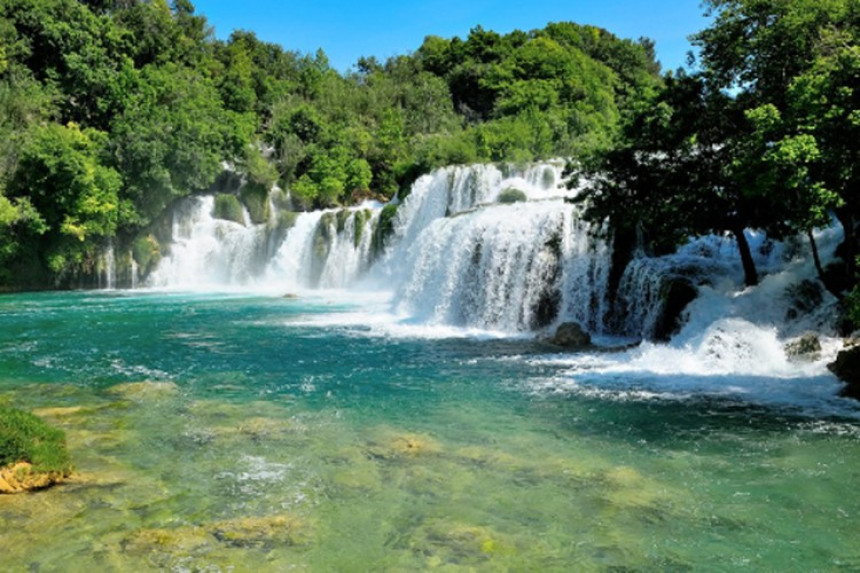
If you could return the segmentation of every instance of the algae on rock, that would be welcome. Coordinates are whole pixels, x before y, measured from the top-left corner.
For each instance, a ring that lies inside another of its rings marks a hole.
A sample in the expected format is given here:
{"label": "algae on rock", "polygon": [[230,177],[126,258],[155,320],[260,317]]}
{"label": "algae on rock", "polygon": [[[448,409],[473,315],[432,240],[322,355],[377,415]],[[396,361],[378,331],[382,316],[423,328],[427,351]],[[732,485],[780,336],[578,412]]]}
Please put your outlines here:
{"label": "algae on rock", "polygon": [[0,406],[0,493],[15,493],[48,487],[61,482],[72,474],[72,466],[66,445],[65,433],[59,429],[52,427],[34,414],[6,406]]}

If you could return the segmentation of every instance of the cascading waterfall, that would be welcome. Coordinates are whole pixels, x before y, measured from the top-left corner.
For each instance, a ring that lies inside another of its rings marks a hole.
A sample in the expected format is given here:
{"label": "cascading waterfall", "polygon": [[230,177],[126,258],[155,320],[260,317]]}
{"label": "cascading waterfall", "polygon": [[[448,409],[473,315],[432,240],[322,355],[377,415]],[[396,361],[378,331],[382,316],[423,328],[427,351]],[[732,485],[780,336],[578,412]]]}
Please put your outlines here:
{"label": "cascading waterfall", "polygon": [[[563,173],[564,161],[555,161],[517,169],[483,165],[446,167],[418,179],[397,209],[384,243],[378,236],[381,204],[369,203],[347,209],[292,213],[271,208],[269,222],[254,226],[246,214],[245,225],[214,218],[212,196],[188,198],[174,210],[170,251],[147,279],[147,285],[180,288],[250,286],[288,293],[317,288],[390,290],[393,312],[411,322],[507,332],[536,331],[564,321],[577,321],[593,333],[649,338],[654,335],[667,303],[667,285],[676,279],[688,282],[693,293],[719,291],[723,300],[733,300],[742,276],[733,241],[719,236],[700,239],[665,257],[635,256],[622,275],[616,292],[610,293],[611,246],[579,214],[579,208],[564,201],[578,192],[567,188]],[[749,235],[758,268],[771,274],[786,265],[787,255],[760,236]],[[784,279],[783,288],[811,269],[805,268]],[[713,304],[724,309],[735,302]],[[743,312],[761,312],[752,307]]]}
{"label": "cascading waterfall", "polygon": [[399,310],[426,322],[450,324],[505,331],[533,330],[554,322],[563,308],[565,317],[599,330],[609,260],[605,244],[588,238],[588,229],[577,221],[571,209],[558,200],[529,204],[497,205],[455,217],[439,219],[430,226],[407,252],[403,285],[396,299]]}
{"label": "cascading waterfall", "polygon": [[[395,221],[395,241],[378,266],[396,285],[395,308],[424,322],[512,332],[538,329],[561,320],[575,320],[595,331],[602,331],[602,317],[607,310],[607,281],[611,254],[607,243],[593,236],[593,229],[579,218],[577,209],[563,201],[572,194],[564,185],[562,174],[563,162],[536,165],[522,171],[513,170],[506,176],[494,166],[450,167],[419,179],[399,209]],[[497,203],[511,190],[527,200],[509,204]]]}
{"label": "cascading waterfall", "polygon": [[164,258],[148,279],[149,286],[192,288],[238,285],[245,285],[253,282],[253,278],[259,274],[265,261],[265,225],[256,226],[218,219],[213,216],[214,196],[196,196],[183,202],[173,211],[172,238],[169,255]]}

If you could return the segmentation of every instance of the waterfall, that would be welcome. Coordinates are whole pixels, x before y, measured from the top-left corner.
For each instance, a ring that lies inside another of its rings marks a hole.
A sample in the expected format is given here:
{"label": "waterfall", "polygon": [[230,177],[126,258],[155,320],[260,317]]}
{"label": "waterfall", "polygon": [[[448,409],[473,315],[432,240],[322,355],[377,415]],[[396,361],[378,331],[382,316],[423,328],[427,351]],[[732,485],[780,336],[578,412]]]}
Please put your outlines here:
{"label": "waterfall", "polygon": [[559,200],[526,204],[496,205],[454,217],[437,219],[404,251],[402,285],[395,299],[399,311],[413,315],[420,321],[505,331],[531,330],[552,324],[560,316],[599,329],[601,324],[600,315],[604,308],[609,259],[606,245],[589,237],[587,226],[580,224],[573,209]]}
{"label": "waterfall", "polygon": [[110,241],[99,259],[97,277],[99,288],[104,288],[111,290],[116,289],[116,266],[115,253],[113,241]]}
{"label": "waterfall", "polygon": [[[562,200],[571,194],[564,185],[561,160],[522,168],[484,165],[446,167],[418,179],[397,210],[384,250],[376,234],[382,205],[371,203],[345,209],[301,213],[277,212],[273,203],[269,223],[254,226],[246,216],[245,225],[213,217],[213,196],[192,197],[180,203],[173,211],[170,250],[147,279],[147,286],[182,288],[256,286],[288,293],[314,288],[345,288],[372,285],[392,292],[393,311],[411,315],[416,321],[512,332],[538,329],[563,320],[575,320],[599,332],[607,309],[606,283],[611,253],[608,244],[591,236],[591,228],[579,218],[577,208]],[[505,203],[505,193],[516,195],[516,203]]]}
{"label": "waterfall", "polygon": [[371,242],[376,219],[379,213],[379,204],[366,204],[349,209],[318,211],[298,214],[285,236],[281,244],[267,264],[265,272],[265,283],[271,286],[275,285],[288,292],[311,288],[346,288],[353,285],[369,266],[371,261]]}
{"label": "waterfall", "polygon": [[181,288],[203,288],[252,284],[265,262],[265,225],[249,225],[247,212],[245,215],[246,225],[213,217],[214,196],[198,196],[189,198],[174,209],[172,225],[172,240],[169,253],[151,274],[147,281],[150,286]]}
{"label": "waterfall", "polygon": [[139,284],[139,267],[137,263],[134,259],[131,253],[129,253],[130,265],[130,277],[131,283],[130,285],[132,289],[138,288]]}
{"label": "waterfall", "polygon": [[[687,301],[708,292],[719,292],[720,302],[711,304],[733,314],[758,314],[769,305],[776,307],[760,324],[785,321],[792,285],[814,271],[796,267],[776,286],[770,302],[755,302],[740,311],[737,305],[746,298],[735,295],[742,284],[742,271],[733,240],[717,236],[698,238],[671,255],[660,257],[634,256],[610,293],[611,244],[599,237],[605,233],[582,220],[580,207],[567,201],[579,192],[567,188],[562,160],[521,167],[483,165],[445,167],[419,178],[405,197],[388,208],[382,225],[383,205],[372,202],[348,208],[299,213],[283,210],[270,200],[268,222],[254,226],[246,210],[243,224],[214,218],[212,196],[191,197],[179,203],[173,211],[169,251],[145,280],[147,286],[178,288],[251,287],[286,293],[315,289],[366,289],[390,292],[391,311],[411,322],[515,333],[545,329],[565,321],[576,321],[593,333],[649,338],[667,337],[678,330],[674,318]],[[759,233],[747,234],[759,269],[770,275],[780,274],[793,257]],[[703,330],[713,323],[700,305],[691,305]],[[818,326],[828,321],[827,313],[815,319]],[[681,304],[673,292],[681,284]]]}

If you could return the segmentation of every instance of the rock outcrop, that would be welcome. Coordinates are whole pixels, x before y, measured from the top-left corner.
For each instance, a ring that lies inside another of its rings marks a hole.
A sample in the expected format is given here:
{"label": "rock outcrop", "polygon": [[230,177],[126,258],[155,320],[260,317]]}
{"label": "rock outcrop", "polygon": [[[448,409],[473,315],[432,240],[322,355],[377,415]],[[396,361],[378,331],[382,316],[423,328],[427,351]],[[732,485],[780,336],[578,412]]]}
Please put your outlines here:
{"label": "rock outcrop", "polygon": [[810,360],[814,360],[818,358],[822,349],[818,335],[812,332],[808,332],[785,344],[784,349],[787,356],[795,359]]}
{"label": "rock outcrop", "polygon": [[567,322],[559,325],[556,330],[555,335],[548,340],[550,343],[567,348],[583,348],[591,346],[591,336],[579,324],[572,322]]}
{"label": "rock outcrop", "polygon": [[827,368],[847,385],[840,392],[841,396],[854,398],[860,400],[860,346],[852,346],[839,352],[834,362],[828,364]]}

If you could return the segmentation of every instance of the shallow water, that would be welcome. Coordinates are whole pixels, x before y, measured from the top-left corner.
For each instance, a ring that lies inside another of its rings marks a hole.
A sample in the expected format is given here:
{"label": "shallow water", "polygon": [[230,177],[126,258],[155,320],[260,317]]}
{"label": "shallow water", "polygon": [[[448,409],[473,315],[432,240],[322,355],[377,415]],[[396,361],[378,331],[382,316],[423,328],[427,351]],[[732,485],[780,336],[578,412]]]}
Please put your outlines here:
{"label": "shallow water", "polygon": [[860,475],[860,424],[855,403],[832,397],[839,384],[819,369],[799,365],[797,376],[756,371],[749,375],[665,367],[681,351],[647,346],[619,354],[562,354],[535,341],[426,329],[383,316],[375,299],[352,302],[342,295],[321,293],[293,300],[266,295],[86,292],[11,295],[0,298],[0,399],[33,410],[66,430],[77,473],[68,484],[35,494],[0,497],[0,566],[5,570],[343,570],[702,570],[852,570],[860,568],[860,506],[855,485]]}

